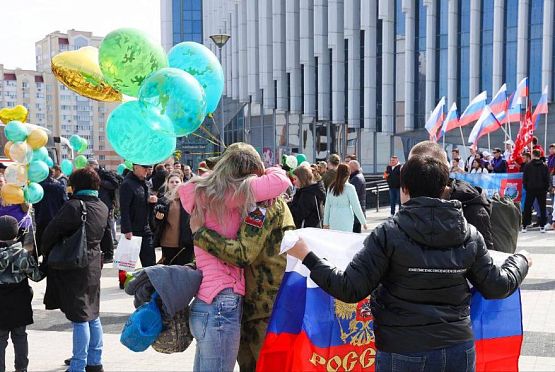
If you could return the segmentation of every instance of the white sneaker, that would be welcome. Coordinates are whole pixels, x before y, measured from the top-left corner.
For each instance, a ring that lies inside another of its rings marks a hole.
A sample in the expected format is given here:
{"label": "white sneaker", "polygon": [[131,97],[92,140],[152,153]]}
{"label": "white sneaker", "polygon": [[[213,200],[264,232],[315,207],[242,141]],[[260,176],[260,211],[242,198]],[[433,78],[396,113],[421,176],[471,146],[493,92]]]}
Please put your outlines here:
{"label": "white sneaker", "polygon": [[526,227],[522,227],[521,232],[522,233],[527,233],[527,228]]}
{"label": "white sneaker", "polygon": [[546,230],[545,226],[541,227],[540,228],[540,233],[545,233],[546,231]]}

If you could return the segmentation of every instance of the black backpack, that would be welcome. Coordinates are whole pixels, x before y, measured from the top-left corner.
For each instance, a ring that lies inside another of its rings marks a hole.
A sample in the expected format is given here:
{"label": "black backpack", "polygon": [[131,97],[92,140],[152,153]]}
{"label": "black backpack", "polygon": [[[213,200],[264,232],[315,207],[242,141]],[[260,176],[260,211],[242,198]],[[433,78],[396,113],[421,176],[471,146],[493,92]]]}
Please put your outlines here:
{"label": "black backpack", "polygon": [[514,253],[516,250],[518,237],[521,227],[521,214],[519,206],[509,197],[502,197],[496,193],[490,200],[492,205],[491,222],[494,248],[495,250],[507,253]]}

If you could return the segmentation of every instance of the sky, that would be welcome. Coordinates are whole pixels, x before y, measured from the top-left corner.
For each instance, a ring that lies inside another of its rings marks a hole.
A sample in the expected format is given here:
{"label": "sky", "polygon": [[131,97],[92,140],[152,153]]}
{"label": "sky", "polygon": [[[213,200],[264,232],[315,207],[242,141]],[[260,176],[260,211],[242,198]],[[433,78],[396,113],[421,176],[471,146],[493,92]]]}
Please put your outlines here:
{"label": "sky", "polygon": [[18,67],[24,69],[35,69],[35,42],[52,32],[57,31],[65,32],[71,29],[86,31],[92,31],[94,36],[104,36],[112,30],[123,27],[139,28],[146,33],[154,40],[160,43],[160,0],[154,0],[2,0],[2,25],[0,33],[0,62],[6,69],[13,69]]}

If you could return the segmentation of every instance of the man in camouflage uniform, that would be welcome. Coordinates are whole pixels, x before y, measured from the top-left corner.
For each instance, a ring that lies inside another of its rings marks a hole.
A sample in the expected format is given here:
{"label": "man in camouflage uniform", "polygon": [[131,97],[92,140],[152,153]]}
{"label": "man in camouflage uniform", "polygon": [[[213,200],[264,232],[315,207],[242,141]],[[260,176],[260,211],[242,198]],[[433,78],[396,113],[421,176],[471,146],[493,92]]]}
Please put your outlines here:
{"label": "man in camouflage uniform", "polygon": [[290,211],[283,199],[279,198],[272,205],[265,207],[265,217],[259,227],[244,221],[238,233],[237,240],[226,239],[214,231],[202,228],[195,233],[195,246],[199,247],[228,263],[245,268],[246,293],[244,299],[241,333],[238,361],[241,371],[254,371],[256,367],[256,362],[265,337],[274,302],[282,280],[286,265],[286,258],[279,254],[281,242],[285,231],[295,229],[295,224]]}

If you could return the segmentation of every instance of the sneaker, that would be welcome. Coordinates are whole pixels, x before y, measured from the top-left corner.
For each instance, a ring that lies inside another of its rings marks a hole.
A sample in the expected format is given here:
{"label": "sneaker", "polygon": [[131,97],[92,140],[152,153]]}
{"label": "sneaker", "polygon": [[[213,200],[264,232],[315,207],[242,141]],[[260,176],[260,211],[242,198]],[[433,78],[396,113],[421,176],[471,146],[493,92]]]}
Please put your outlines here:
{"label": "sneaker", "polygon": [[545,226],[541,226],[543,227],[540,227],[540,233],[545,233],[546,231],[546,230]]}
{"label": "sneaker", "polygon": [[521,232],[522,233],[527,233],[527,228],[526,227],[522,227]]}
{"label": "sneaker", "polygon": [[104,265],[105,264],[113,263],[113,258],[104,258],[103,261]]}
{"label": "sneaker", "polygon": [[67,366],[69,366],[71,362],[71,358],[66,359],[64,360],[64,364]]}

